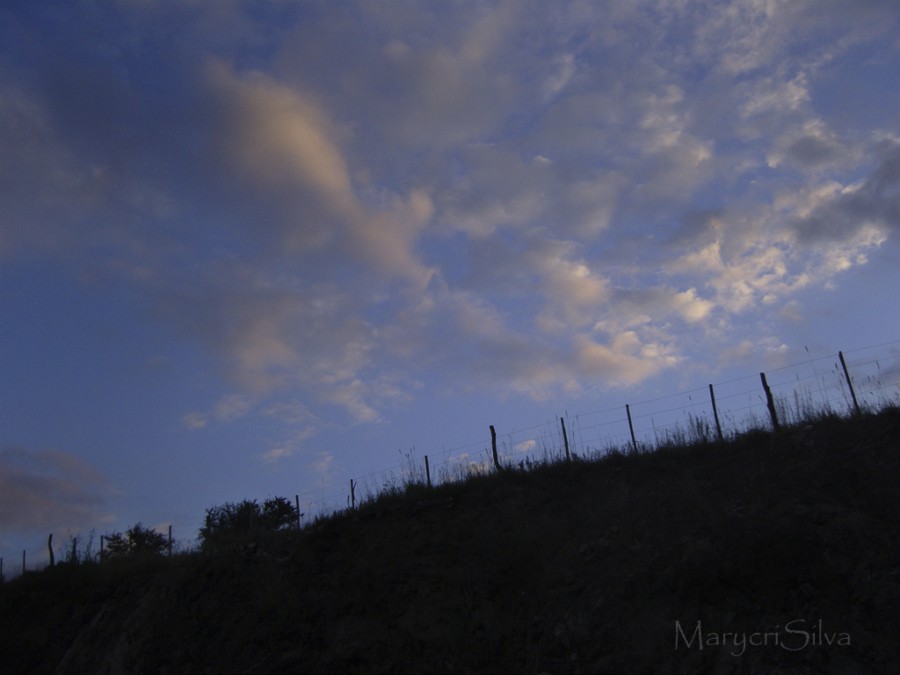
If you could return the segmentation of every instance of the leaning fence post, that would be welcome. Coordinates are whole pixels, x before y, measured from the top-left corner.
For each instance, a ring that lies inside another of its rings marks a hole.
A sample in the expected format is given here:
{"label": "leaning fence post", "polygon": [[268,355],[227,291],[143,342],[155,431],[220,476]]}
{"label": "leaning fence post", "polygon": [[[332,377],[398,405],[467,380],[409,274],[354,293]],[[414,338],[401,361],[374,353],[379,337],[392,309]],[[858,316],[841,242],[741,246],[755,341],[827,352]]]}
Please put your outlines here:
{"label": "leaning fence post", "polygon": [[295,495],[295,501],[297,517],[297,529],[300,530],[301,526],[301,516],[299,502],[299,495]]}
{"label": "leaning fence post", "polygon": [[715,422],[717,430],[718,439],[721,441],[723,440],[723,434],[717,409],[717,406],[714,391],[713,384],[709,384],[709,390],[714,417]]}
{"label": "leaning fence post", "polygon": [[427,455],[424,456],[425,463],[426,477],[426,481],[427,487],[431,488],[431,478],[430,473],[429,460]]}
{"label": "leaning fence post", "polygon": [[760,375],[763,388],[766,396],[767,406],[771,419],[773,427],[776,432],[780,428],[773,396],[766,379],[765,373],[761,371]]}
{"label": "leaning fence post", "polygon": [[493,461],[496,469],[499,473],[502,469],[502,468],[499,462],[498,454],[497,450],[496,433],[494,425],[490,425],[491,438],[492,446],[492,451]]}
{"label": "leaning fence post", "polygon": [[632,443],[632,445],[634,452],[638,452],[638,446],[636,440],[632,419],[630,408],[630,404],[626,404],[626,411],[630,432]]}
{"label": "leaning fence post", "polygon": [[561,426],[564,443],[566,459],[567,461],[571,461],[570,451],[569,446],[569,442],[567,436],[564,419],[563,417],[560,417]]}
{"label": "leaning fence post", "polygon": [[50,562],[50,567],[54,567],[55,563],[55,560],[52,545],[52,541],[53,537],[52,532],[48,538],[48,546]]}
{"label": "leaning fence post", "polygon": [[842,351],[838,351],[839,357],[851,395],[855,412],[857,416],[861,415],[861,410],[857,400],[855,392],[848,370]]}

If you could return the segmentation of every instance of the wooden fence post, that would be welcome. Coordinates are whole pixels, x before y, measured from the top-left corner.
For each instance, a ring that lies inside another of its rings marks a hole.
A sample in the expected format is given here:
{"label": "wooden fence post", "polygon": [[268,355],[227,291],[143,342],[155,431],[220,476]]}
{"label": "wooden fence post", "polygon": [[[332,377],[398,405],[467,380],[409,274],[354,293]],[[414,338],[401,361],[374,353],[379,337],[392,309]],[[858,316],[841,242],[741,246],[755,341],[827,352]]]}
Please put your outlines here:
{"label": "wooden fence post", "polygon": [[425,462],[426,478],[426,483],[428,488],[431,488],[431,481],[430,472],[429,459],[426,454],[424,457]]}
{"label": "wooden fence post", "polygon": [[719,441],[723,441],[723,434],[718,413],[717,408],[714,391],[713,384],[709,384],[709,390],[714,417],[715,422],[717,430],[717,434]]}
{"label": "wooden fence post", "polygon": [[771,418],[773,429],[777,432],[780,427],[778,419],[773,395],[767,383],[766,377],[764,372],[760,372],[760,376],[763,388],[766,396],[767,406]]}
{"label": "wooden fence post", "polygon": [[350,479],[351,503],[351,508],[355,510],[355,492],[356,482],[352,479]]}
{"label": "wooden fence post", "polygon": [[55,563],[54,552],[53,554],[52,542],[53,536],[51,532],[48,539],[48,548],[49,552],[50,564],[49,562],[50,567],[54,567]]}
{"label": "wooden fence post", "polygon": [[297,529],[300,530],[301,528],[301,516],[299,502],[299,495],[295,495],[295,501],[297,517]]}
{"label": "wooden fence post", "polygon": [[569,442],[567,436],[564,419],[563,417],[560,417],[561,426],[564,443],[566,459],[567,461],[571,461],[570,451],[569,446]]}
{"label": "wooden fence post", "polygon": [[494,425],[490,425],[491,438],[492,446],[492,451],[493,461],[496,469],[499,473],[502,469],[502,468],[499,462],[496,439],[496,433]]}
{"label": "wooden fence post", "polygon": [[855,392],[848,370],[842,351],[839,351],[839,358],[851,395],[854,407],[854,411],[857,416],[861,415],[861,410],[857,400]]}
{"label": "wooden fence post", "polygon": [[626,403],[626,410],[630,432],[632,443],[632,445],[634,452],[638,452],[638,447],[633,426],[631,413],[630,410],[630,405]]}

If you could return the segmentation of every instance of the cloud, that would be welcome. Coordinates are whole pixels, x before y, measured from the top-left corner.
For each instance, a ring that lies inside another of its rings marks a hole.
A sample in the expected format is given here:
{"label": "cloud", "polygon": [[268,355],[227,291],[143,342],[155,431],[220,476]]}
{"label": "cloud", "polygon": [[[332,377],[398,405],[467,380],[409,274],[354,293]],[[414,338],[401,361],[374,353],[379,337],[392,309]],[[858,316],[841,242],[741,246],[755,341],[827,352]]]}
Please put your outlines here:
{"label": "cloud", "polygon": [[220,62],[211,62],[208,69],[210,86],[219,94],[225,113],[225,150],[248,181],[281,203],[280,219],[275,225],[278,231],[278,244],[294,252],[315,252],[332,247],[365,262],[381,273],[406,279],[422,289],[434,272],[421,265],[414,252],[414,243],[419,230],[430,218],[432,210],[427,192],[413,190],[407,199],[392,198],[389,209],[371,209],[360,200],[350,175],[350,169],[336,140],[339,132],[330,124],[328,116],[312,98],[275,81],[270,76],[253,71],[239,75]]}
{"label": "cloud", "polygon": [[0,144],[3,148],[3,160],[0,164],[0,193],[4,206],[0,232],[0,256],[9,256],[22,251],[35,250],[45,253],[60,254],[71,246],[80,247],[68,225],[74,213],[83,214],[87,211],[93,186],[91,179],[68,150],[54,129],[50,117],[37,98],[14,80],[0,73],[0,87],[3,91],[0,101]]}
{"label": "cloud", "polygon": [[[383,421],[391,407],[409,402],[421,381],[463,390],[472,380],[500,395],[546,396],[598,378],[629,385],[663,372],[709,334],[809,287],[826,285],[897,231],[898,140],[884,133],[876,143],[826,110],[820,88],[829,63],[854,63],[853,45],[884,33],[893,5],[798,2],[627,2],[599,3],[497,2],[462,11],[441,3],[349,3],[322,12],[287,7],[271,31],[238,4],[151,10],[136,6],[123,10],[131,39],[97,43],[77,37],[98,34],[98,18],[75,20],[62,47],[35,31],[28,69],[10,58],[1,80],[0,132],[5,152],[0,174],[7,213],[0,231],[0,256],[28,250],[75,259],[116,288],[126,283],[163,320],[212,357],[230,395],[181,418],[187,429],[257,415],[312,430],[325,409],[336,405],[355,423]],[[64,46],[93,59],[66,88],[65,71],[41,69],[62,60]],[[136,37],[169,23],[171,50],[144,56]],[[269,450],[271,459],[286,458],[301,445],[287,432]]]}
{"label": "cloud", "polygon": [[195,430],[205,428],[209,422],[207,416],[203,413],[194,411],[186,414],[182,416],[182,423],[184,427],[191,430]]}
{"label": "cloud", "polygon": [[307,440],[313,437],[318,433],[320,426],[318,418],[300,401],[294,400],[289,402],[277,401],[264,410],[263,414],[282,421],[287,428],[286,437],[276,443],[260,456],[265,464],[272,464],[293,456],[302,451]]}
{"label": "cloud", "polygon": [[[739,253],[729,254],[724,239],[720,238],[667,264],[668,271],[678,273],[690,272],[693,276],[700,275],[705,276],[705,283],[715,291],[715,304],[733,313],[740,313],[756,307],[759,302],[770,303],[780,296],[806,286],[810,278],[801,272],[791,272],[788,263],[789,255],[785,248],[776,241],[761,240],[758,244],[739,248]],[[709,307],[700,304],[693,310],[701,313]]]}
{"label": "cloud", "polygon": [[776,168],[785,162],[801,168],[810,169],[817,169],[834,165],[839,162],[851,161],[850,150],[840,140],[821,120],[814,119],[805,121],[799,128],[792,129],[781,135],[775,142],[773,150],[769,154],[767,160],[770,167]]}
{"label": "cloud", "polygon": [[311,471],[317,474],[328,475],[333,466],[335,457],[331,452],[318,452],[314,454],[314,459],[307,464]]}
{"label": "cloud", "polygon": [[618,335],[608,344],[602,344],[585,335],[578,336],[575,341],[575,366],[579,374],[594,378],[603,378],[604,384],[621,385],[634,385],[664,370],[678,365],[679,359],[667,346],[654,343],[642,344],[637,334],[631,330]]}
{"label": "cloud", "polygon": [[300,385],[328,388],[352,381],[368,363],[373,344],[372,328],[360,317],[361,309],[351,297],[331,284],[301,285],[300,280],[294,280],[295,289],[268,283],[261,272],[229,267],[208,279],[208,284],[191,290],[178,286],[160,292],[156,305],[157,314],[178,326],[188,337],[198,340],[223,360],[223,376],[242,391],[219,401],[213,414],[220,419],[229,419],[247,412],[254,397]]}
{"label": "cloud", "polygon": [[317,422],[316,416],[312,413],[307,404],[297,398],[287,400],[281,400],[270,403],[262,412],[265,415],[278,419],[287,424],[295,427],[300,426],[307,428],[313,427]]}
{"label": "cloud", "polygon": [[572,78],[576,71],[575,59],[573,54],[569,53],[565,53],[554,59],[555,65],[559,68],[556,72],[544,80],[543,87],[543,99],[546,101],[552,98],[562,91]]}
{"label": "cloud", "polygon": [[865,178],[848,185],[831,184],[828,189],[816,195],[816,202],[792,222],[792,228],[802,243],[847,241],[857,238],[861,233],[870,245],[877,245],[884,241],[888,232],[897,230],[900,219],[900,140],[889,138],[876,143],[872,153],[878,160],[878,164]]}
{"label": "cloud", "polygon": [[294,449],[286,445],[278,445],[263,454],[262,458],[265,463],[274,463],[280,460],[293,455],[294,453]]}
{"label": "cloud", "polygon": [[616,289],[614,311],[608,313],[612,316],[594,326],[608,331],[610,325],[622,328],[634,328],[641,325],[653,323],[660,324],[670,317],[675,316],[690,324],[702,321],[707,318],[715,306],[714,302],[699,297],[695,288],[680,291],[663,287],[650,287],[641,289]]}
{"label": "cloud", "polygon": [[223,397],[215,404],[213,414],[217,420],[224,422],[229,422],[244,416],[250,411],[253,406],[254,402],[252,398],[241,394],[231,394]]}
{"label": "cloud", "polygon": [[52,529],[56,528],[73,529],[92,527],[109,518],[104,512],[104,504],[113,491],[108,479],[85,461],[72,454],[55,450],[35,450],[9,445],[0,451],[0,528],[7,530]]}

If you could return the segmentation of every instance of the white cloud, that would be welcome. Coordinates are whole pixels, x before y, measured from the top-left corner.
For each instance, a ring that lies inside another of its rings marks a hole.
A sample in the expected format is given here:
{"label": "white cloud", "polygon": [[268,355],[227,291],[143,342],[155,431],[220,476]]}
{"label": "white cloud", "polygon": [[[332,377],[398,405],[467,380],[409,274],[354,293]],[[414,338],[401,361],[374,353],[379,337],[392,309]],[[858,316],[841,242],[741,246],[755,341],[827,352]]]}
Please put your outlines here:
{"label": "white cloud", "polygon": [[636,384],[666,369],[677,365],[679,360],[669,347],[654,343],[642,344],[636,332],[629,331],[616,335],[609,344],[602,344],[585,335],[578,336],[575,341],[575,366],[579,374],[592,378],[602,378],[605,384],[624,386]]}
{"label": "white cloud", "polygon": [[328,117],[313,100],[257,71],[237,76],[221,63],[212,62],[209,67],[209,81],[220,95],[227,114],[226,146],[248,181],[273,194],[284,203],[279,243],[296,252],[309,252],[334,247],[367,263],[381,273],[407,279],[421,290],[434,272],[421,265],[412,247],[418,232],[431,216],[432,208],[426,192],[414,189],[407,200],[395,200],[391,211],[373,211],[361,202],[350,176],[350,169],[335,139],[339,134],[328,121]]}
{"label": "white cloud", "polygon": [[557,315],[569,326],[590,324],[592,317],[596,315],[611,298],[611,291],[607,280],[593,272],[585,260],[574,258],[576,247],[573,242],[559,242],[548,241],[535,244],[525,261],[540,276],[539,289],[547,300],[543,313],[550,316]]}

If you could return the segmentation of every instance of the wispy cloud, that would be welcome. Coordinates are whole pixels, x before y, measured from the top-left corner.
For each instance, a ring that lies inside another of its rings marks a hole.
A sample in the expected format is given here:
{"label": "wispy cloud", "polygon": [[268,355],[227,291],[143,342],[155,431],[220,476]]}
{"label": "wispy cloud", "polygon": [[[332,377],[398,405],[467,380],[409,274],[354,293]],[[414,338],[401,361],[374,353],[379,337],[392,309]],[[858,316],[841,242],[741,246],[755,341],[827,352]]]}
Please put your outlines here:
{"label": "wispy cloud", "polygon": [[57,450],[34,450],[13,446],[0,449],[0,528],[5,530],[62,529],[92,528],[107,518],[105,511],[107,501],[114,491],[108,479],[96,469],[75,455]]}

